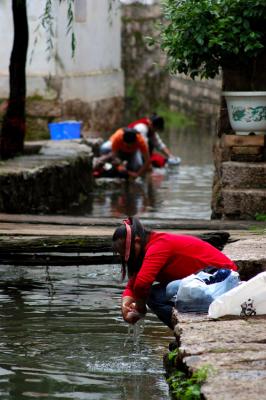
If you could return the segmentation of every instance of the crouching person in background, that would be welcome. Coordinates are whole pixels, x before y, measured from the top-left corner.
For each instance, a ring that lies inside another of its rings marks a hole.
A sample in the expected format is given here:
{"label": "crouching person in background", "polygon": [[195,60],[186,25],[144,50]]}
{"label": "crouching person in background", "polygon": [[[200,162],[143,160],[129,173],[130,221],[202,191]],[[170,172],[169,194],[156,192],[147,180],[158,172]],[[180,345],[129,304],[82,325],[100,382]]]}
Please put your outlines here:
{"label": "crouching person in background", "polygon": [[145,174],[150,168],[150,159],[148,147],[143,137],[135,129],[129,128],[120,128],[102,145],[100,150],[102,155],[97,161],[96,167],[107,162],[113,163],[119,170],[119,166],[125,169],[129,177],[136,178]]}

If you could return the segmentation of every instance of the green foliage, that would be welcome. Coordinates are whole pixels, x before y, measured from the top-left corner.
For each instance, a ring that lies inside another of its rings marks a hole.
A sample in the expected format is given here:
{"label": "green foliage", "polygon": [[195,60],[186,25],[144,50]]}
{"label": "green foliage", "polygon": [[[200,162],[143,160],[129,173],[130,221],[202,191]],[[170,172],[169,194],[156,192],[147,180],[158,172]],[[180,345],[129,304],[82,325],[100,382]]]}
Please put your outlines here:
{"label": "green foliage", "polygon": [[193,121],[184,114],[183,114],[179,112],[170,110],[169,108],[164,105],[161,105],[156,108],[156,113],[164,118],[166,127],[167,129],[172,128],[177,128],[194,125],[194,121]]}
{"label": "green foliage", "polygon": [[171,71],[186,74],[193,78],[197,76],[201,78],[213,78],[219,71],[221,67],[231,67],[240,63],[248,63],[264,51],[266,39],[266,0],[163,0],[164,15],[167,23],[161,25],[161,45],[169,57],[169,66]]}
{"label": "green foliage", "polygon": [[[53,49],[54,27],[54,23],[55,19],[53,15],[53,3],[58,2],[60,4],[67,1],[67,25],[66,29],[67,35],[70,35],[71,39],[71,51],[72,57],[74,57],[76,46],[76,39],[74,31],[74,14],[73,10],[74,4],[74,0],[46,0],[44,11],[40,17],[41,25],[47,33],[47,40],[46,42],[47,46],[46,50],[50,59]],[[38,38],[36,34],[34,42],[34,46],[36,46]],[[40,24],[36,30],[37,32],[40,28]]]}
{"label": "green foliage", "polygon": [[199,400],[201,397],[201,385],[206,381],[207,377],[210,367],[206,365],[193,373],[191,377],[187,378],[186,374],[181,371],[175,371],[167,380],[168,384],[169,383],[172,394],[174,395],[176,399],[187,400]]}
{"label": "green foliage", "polygon": [[50,138],[49,132],[45,129],[44,128],[42,129],[40,128],[36,130],[37,129],[31,129],[31,125],[28,124],[26,133],[25,140],[30,141],[49,140]]}
{"label": "green foliage", "polygon": [[171,362],[175,362],[176,358],[178,354],[178,348],[177,348],[173,350],[168,353],[168,360]]}
{"label": "green foliage", "polygon": [[135,115],[137,116],[140,111],[142,107],[141,99],[138,93],[138,83],[136,80],[134,84],[127,85],[126,90],[126,98],[128,98],[130,102],[129,109],[130,109],[130,113],[131,115]]}
{"label": "green foliage", "polygon": [[266,233],[266,228],[255,226],[251,226],[250,228],[249,226],[249,231],[250,231],[255,234],[258,235],[265,235]]}
{"label": "green foliage", "polygon": [[266,214],[262,214],[258,213],[255,215],[255,217],[257,221],[266,221]]}

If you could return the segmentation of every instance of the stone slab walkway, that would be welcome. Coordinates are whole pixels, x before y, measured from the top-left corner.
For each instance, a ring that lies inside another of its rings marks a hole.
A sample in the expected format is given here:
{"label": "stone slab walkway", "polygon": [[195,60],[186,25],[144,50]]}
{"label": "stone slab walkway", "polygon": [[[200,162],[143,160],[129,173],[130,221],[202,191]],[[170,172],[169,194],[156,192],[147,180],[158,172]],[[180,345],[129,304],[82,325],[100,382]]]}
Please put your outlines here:
{"label": "stone slab walkway", "polygon": [[202,393],[205,400],[261,400],[266,399],[266,316],[258,316],[247,319],[239,319],[241,318],[212,320],[205,315],[201,316],[185,314],[179,314],[179,322],[175,329],[175,333],[180,343],[180,351],[183,362],[191,372],[195,371],[204,366],[208,366],[208,376],[206,381],[202,387]]}
{"label": "stone slab walkway", "polygon": [[[105,232],[108,234],[112,234],[115,228],[122,222],[122,218],[99,218],[75,216],[53,215],[37,215],[0,213],[0,235],[5,235],[10,233],[15,235],[32,234],[38,234],[38,232],[46,232],[45,234],[57,235],[61,231],[65,231],[65,234],[71,234],[87,232],[87,234],[95,235],[95,232]],[[256,237],[264,232],[266,236],[266,223],[255,221],[230,221],[208,220],[196,220],[184,219],[176,220],[158,219],[140,218],[144,225],[151,229],[191,234],[202,233],[212,231],[227,231],[230,235],[232,241],[247,238]]]}
{"label": "stone slab walkway", "polygon": [[[252,221],[229,221],[185,220],[158,220],[142,219],[142,221],[148,228],[182,234],[195,235],[218,231],[226,231],[230,234],[229,243],[225,245],[223,252],[230,258],[238,264],[242,279],[248,279],[255,274],[266,270],[266,228],[265,223]],[[106,238],[106,240],[111,242],[111,237],[115,228],[121,223],[121,219],[115,218],[102,218],[82,217],[55,215],[40,215],[10,214],[0,213],[0,239],[3,248],[4,243],[9,243],[19,237],[21,245],[24,239],[28,242],[29,238],[51,237],[56,238],[61,241],[63,237],[68,238],[80,238],[83,240],[87,238],[95,238],[95,242],[100,238]]]}

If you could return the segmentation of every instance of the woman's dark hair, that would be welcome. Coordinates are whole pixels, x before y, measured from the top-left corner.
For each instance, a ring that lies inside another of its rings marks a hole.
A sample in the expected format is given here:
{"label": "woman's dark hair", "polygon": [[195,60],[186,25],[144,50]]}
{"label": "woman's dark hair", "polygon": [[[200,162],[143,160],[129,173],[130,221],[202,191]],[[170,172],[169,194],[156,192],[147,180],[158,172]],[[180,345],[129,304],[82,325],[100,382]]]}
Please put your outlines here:
{"label": "woman's dark hair", "polygon": [[136,140],[137,134],[138,134],[137,130],[136,130],[133,128],[124,128],[124,132],[123,139],[126,143],[134,143]]}
{"label": "woman's dark hair", "polygon": [[164,129],[164,118],[160,116],[159,116],[155,113],[153,113],[150,117],[150,119],[152,123],[153,129],[163,131]]}
{"label": "woman's dark hair", "polygon": [[[145,248],[148,238],[150,234],[150,230],[145,229],[137,217],[128,217],[127,221],[130,226],[131,230],[131,240],[130,255],[127,264],[122,256],[121,258],[122,266],[122,278],[124,279],[126,272],[129,278],[140,270],[143,260],[145,253]],[[112,238],[113,246],[114,248],[114,244],[118,239],[126,240],[127,233],[125,223],[116,229],[114,233]],[[140,238],[141,252],[137,259],[135,253],[135,244],[134,246],[136,235]]]}

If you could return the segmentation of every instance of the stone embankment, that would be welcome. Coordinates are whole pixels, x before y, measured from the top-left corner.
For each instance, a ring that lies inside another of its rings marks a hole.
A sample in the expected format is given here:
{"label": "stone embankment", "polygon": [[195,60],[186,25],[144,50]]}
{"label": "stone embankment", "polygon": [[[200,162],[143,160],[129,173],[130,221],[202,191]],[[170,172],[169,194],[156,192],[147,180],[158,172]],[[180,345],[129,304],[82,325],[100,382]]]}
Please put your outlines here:
{"label": "stone embankment", "polygon": [[46,213],[57,212],[61,210],[65,210],[70,204],[76,201],[82,202],[88,195],[91,191],[92,185],[92,160],[97,144],[97,140],[77,141],[54,141],[30,142],[25,144],[25,154],[10,160],[0,162],[0,212],[21,213],[32,213],[37,212]]}
{"label": "stone embankment", "polygon": [[179,357],[177,363],[177,368],[188,371],[189,375],[190,374],[206,366],[208,372],[206,381],[200,389],[204,399],[209,400],[258,400],[266,399],[266,316],[261,316],[251,317],[247,319],[233,318],[222,318],[218,320],[211,320],[206,316],[201,316],[184,314],[180,314],[178,323],[175,329],[175,333],[179,346]]}
{"label": "stone embankment", "polygon": [[215,169],[212,194],[212,217],[215,218],[242,220],[240,219],[255,219],[256,214],[266,214],[266,144],[265,135],[233,135],[225,134],[216,140],[214,147],[214,157]]}

